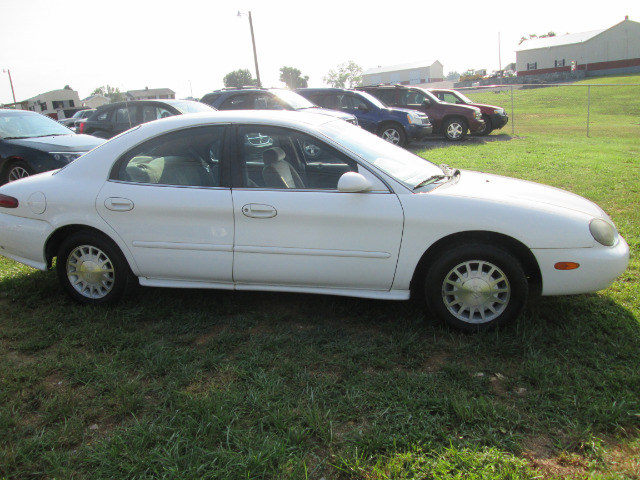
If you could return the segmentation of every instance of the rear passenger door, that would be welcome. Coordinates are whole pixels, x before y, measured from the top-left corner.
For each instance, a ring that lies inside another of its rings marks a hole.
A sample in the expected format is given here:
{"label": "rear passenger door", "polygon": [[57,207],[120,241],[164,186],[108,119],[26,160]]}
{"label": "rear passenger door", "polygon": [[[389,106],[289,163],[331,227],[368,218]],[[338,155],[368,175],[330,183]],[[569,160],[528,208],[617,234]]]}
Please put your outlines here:
{"label": "rear passenger door", "polygon": [[206,282],[220,288],[232,288],[233,235],[234,231],[233,211],[230,189],[223,186],[220,163],[226,126],[205,126],[172,132],[145,142],[126,153],[115,163],[109,179],[98,194],[96,208],[101,217],[117,232],[133,257],[143,284],[166,285],[175,280],[186,282]]}

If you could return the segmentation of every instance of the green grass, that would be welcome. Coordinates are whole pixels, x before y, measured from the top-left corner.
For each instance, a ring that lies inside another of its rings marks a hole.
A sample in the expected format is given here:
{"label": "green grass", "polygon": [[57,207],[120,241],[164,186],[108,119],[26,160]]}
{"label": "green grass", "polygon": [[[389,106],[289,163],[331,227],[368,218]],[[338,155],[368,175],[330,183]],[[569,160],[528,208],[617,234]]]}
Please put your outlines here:
{"label": "green grass", "polygon": [[638,137],[601,138],[525,132],[513,137],[506,132],[476,141],[418,152],[435,162],[534,180],[567,189],[598,202],[611,216],[632,248],[629,270],[608,289],[597,294],[533,299],[517,322],[490,333],[463,336],[425,317],[420,304],[291,294],[145,289],[113,308],[88,308],[74,304],[63,294],[53,272],[38,272],[0,257],[0,479],[50,478],[311,479],[532,479],[537,478],[640,479],[640,259],[640,166]]}
{"label": "green grass", "polygon": [[556,136],[587,136],[587,123],[589,137],[606,138],[636,138],[640,136],[640,107],[637,99],[640,95],[640,75],[628,75],[619,77],[589,78],[575,83],[541,87],[515,88],[505,87],[498,89],[470,90],[464,93],[474,101],[504,107],[509,114],[511,123],[502,129],[505,133],[522,135],[533,133]]}

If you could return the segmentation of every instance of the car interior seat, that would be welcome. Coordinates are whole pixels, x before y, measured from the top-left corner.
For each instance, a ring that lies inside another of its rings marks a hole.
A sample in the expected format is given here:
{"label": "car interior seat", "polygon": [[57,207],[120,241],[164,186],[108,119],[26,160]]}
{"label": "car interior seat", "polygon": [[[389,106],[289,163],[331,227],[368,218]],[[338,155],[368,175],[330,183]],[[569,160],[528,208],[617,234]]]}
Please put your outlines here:
{"label": "car interior seat", "polygon": [[304,188],[303,181],[297,172],[285,159],[285,153],[283,149],[279,147],[273,147],[263,151],[263,159],[264,165],[262,173],[266,188]]}

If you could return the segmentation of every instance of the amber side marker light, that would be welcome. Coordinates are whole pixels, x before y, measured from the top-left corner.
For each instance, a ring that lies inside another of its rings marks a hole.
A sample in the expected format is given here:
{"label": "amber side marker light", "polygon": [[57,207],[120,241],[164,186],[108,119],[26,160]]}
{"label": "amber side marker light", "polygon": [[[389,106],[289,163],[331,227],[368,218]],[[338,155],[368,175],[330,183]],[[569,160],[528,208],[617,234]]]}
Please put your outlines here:
{"label": "amber side marker light", "polygon": [[15,198],[10,196],[0,194],[0,207],[7,208],[17,208],[19,205],[18,199]]}
{"label": "amber side marker light", "polygon": [[580,264],[579,263],[571,262],[559,262],[554,265],[555,269],[560,270],[573,270],[579,268]]}

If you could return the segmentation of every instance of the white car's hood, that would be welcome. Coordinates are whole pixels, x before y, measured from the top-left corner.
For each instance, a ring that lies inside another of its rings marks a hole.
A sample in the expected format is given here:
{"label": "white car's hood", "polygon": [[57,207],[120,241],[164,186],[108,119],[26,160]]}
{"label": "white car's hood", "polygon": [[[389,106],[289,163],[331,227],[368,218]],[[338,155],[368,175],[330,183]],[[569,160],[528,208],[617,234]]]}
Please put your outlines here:
{"label": "white car's hood", "polygon": [[522,205],[529,208],[534,207],[538,204],[538,208],[545,209],[568,209],[596,217],[608,217],[604,211],[594,203],[578,195],[556,188],[532,182],[496,175],[471,171],[462,171],[460,179],[457,183],[437,190],[439,194],[479,199],[507,204]]}

